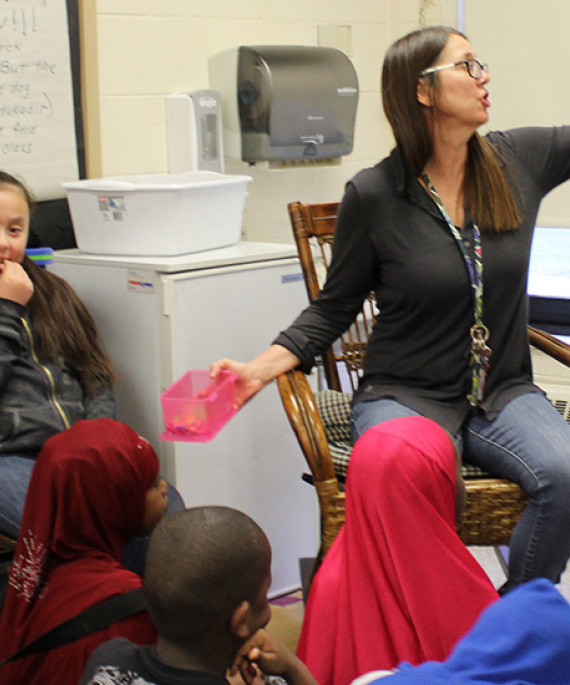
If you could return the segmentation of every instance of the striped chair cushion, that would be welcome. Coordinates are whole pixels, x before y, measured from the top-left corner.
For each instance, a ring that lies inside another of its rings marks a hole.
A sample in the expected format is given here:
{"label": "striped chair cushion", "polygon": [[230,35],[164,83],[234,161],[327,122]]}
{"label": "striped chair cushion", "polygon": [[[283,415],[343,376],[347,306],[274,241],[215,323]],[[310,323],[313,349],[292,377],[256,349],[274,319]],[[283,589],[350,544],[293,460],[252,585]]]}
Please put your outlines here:
{"label": "striped chair cushion", "polygon": [[[345,482],[352,445],[351,440],[351,394],[332,390],[325,390],[315,393],[316,404],[320,414],[329,446],[336,474],[340,482]],[[464,478],[486,478],[490,475],[478,467],[464,462],[462,466],[462,474]]]}

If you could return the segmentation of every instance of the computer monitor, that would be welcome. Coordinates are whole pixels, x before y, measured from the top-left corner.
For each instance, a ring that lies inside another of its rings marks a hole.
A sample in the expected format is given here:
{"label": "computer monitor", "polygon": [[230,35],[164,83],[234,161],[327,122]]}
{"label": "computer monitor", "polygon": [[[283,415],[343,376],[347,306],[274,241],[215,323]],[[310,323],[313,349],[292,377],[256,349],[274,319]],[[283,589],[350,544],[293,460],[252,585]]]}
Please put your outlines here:
{"label": "computer monitor", "polygon": [[527,290],[529,297],[529,323],[570,344],[570,227],[536,227],[534,235],[530,261],[528,286]]}

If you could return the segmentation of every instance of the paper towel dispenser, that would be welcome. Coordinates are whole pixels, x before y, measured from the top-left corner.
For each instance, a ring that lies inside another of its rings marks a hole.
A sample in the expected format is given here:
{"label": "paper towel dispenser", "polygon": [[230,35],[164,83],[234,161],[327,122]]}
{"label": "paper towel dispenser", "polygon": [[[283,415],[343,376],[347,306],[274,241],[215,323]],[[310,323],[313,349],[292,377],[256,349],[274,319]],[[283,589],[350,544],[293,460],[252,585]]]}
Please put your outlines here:
{"label": "paper towel dispenser", "polygon": [[358,79],[350,58],[335,48],[307,46],[242,46],[215,55],[210,60],[210,87],[222,93],[222,123],[225,153],[229,156],[248,162],[332,158],[348,154],[352,151],[355,119],[358,99]]}

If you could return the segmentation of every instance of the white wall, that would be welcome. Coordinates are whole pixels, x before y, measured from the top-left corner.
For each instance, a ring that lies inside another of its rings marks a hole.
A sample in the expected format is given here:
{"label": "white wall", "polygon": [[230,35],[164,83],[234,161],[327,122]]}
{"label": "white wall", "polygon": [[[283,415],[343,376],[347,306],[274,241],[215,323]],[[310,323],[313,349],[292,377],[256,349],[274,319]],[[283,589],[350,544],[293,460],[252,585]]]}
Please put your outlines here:
{"label": "white wall", "polygon": [[[489,63],[491,78],[490,84],[491,104],[489,129],[506,129],[519,126],[538,125],[548,126],[570,123],[570,2],[566,0],[546,0],[542,2],[527,0],[465,0],[465,31],[481,60]],[[551,193],[543,203],[538,221],[539,225],[552,226],[570,226],[570,184],[566,183]]]}
{"label": "white wall", "polygon": [[88,33],[98,44],[91,54],[90,74],[98,81],[90,91],[97,93],[97,101],[87,101],[91,116],[90,150],[91,166],[101,176],[168,171],[167,160],[164,98],[170,92],[185,92],[208,87],[208,60],[210,56],[230,47],[260,44],[295,44],[318,45],[318,27],[325,25],[349,26],[351,40],[349,53],[359,77],[360,93],[353,154],[343,158],[341,166],[277,170],[252,167],[228,159],[226,166],[227,173],[249,173],[253,176],[244,216],[244,235],[247,239],[274,242],[292,242],[286,207],[289,201],[322,202],[340,200],[345,182],[359,169],[373,164],[388,153],[394,143],[383,116],[379,95],[380,70],[383,56],[390,43],[422,22],[455,25],[457,21],[456,0],[208,0],[96,0],[94,7],[90,0],[85,0],[92,13]]}

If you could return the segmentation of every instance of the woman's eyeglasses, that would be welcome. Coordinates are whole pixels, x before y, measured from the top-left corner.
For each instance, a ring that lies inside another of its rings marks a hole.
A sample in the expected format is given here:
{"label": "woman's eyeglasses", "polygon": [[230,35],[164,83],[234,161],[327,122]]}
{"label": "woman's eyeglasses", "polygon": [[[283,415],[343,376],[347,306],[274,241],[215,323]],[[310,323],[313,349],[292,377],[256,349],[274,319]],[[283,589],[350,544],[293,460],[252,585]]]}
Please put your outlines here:
{"label": "woman's eyeglasses", "polygon": [[489,72],[489,68],[487,64],[479,62],[477,59],[470,59],[452,63],[428,68],[419,73],[419,78],[420,78],[429,74],[437,72],[442,70],[459,66],[464,66],[471,77],[475,79],[481,78],[483,71],[487,73]]}

